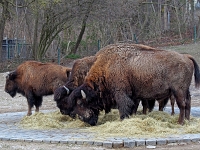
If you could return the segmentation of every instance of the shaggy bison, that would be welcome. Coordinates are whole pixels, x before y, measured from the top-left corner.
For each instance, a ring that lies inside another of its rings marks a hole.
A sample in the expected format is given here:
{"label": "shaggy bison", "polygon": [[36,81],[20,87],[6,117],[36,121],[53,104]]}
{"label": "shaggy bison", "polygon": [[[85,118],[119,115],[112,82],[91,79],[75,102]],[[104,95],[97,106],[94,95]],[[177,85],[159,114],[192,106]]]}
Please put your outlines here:
{"label": "shaggy bison", "polygon": [[[95,56],[88,56],[90,57],[85,57],[81,59],[76,60],[74,64],[73,65],[71,73],[69,77],[69,79],[66,84],[62,86],[57,88],[54,92],[54,99],[57,103],[58,108],[60,108],[62,114],[64,114],[64,112],[62,112],[62,99],[67,99],[67,97],[74,89],[83,84],[85,78],[90,69],[94,62],[95,62],[96,58]],[[155,104],[155,100],[154,103],[150,103],[150,106],[145,100],[141,102],[144,107],[143,112],[145,115],[147,111],[147,109],[148,107],[150,111],[152,111]],[[141,100],[138,100],[138,106],[140,101]],[[116,108],[116,107],[117,106],[113,107]]]}
{"label": "shaggy bison", "polygon": [[56,89],[54,93],[54,99],[55,101],[59,101],[61,99],[65,96],[68,96],[74,89],[82,84],[83,84],[85,77],[89,71],[91,67],[96,59],[96,57],[94,56],[88,56],[90,57],[85,57],[81,59],[76,60],[74,64],[73,65],[69,79],[66,84]]}
{"label": "shaggy bison", "polygon": [[35,61],[27,61],[19,65],[15,71],[9,73],[6,77],[5,92],[6,92],[12,97],[14,97],[18,92],[27,98],[28,106],[28,111],[27,115],[31,115],[32,113],[31,109],[35,104],[36,110],[37,113],[42,103],[42,98],[43,96],[53,94],[54,90],[58,87],[63,85],[67,82],[71,69],[66,67],[49,63],[43,63]]}
{"label": "shaggy bison", "polygon": [[194,72],[195,84],[196,88],[200,86],[200,77],[199,68],[192,56],[178,53],[173,51],[161,50],[150,47],[149,46],[133,44],[117,44],[107,46],[101,50],[96,55],[96,60],[89,71],[83,84],[72,91],[68,98],[66,96],[61,100],[57,101],[57,103],[61,103],[60,108],[65,115],[73,115],[78,114],[81,120],[90,124],[91,125],[96,125],[99,113],[102,110],[109,112],[113,106],[117,106],[121,119],[127,118],[134,113],[136,105],[135,103],[138,99],[143,100],[157,100],[169,98],[173,95],[180,110],[178,123],[183,124],[185,116],[189,121],[191,105],[191,99],[189,91],[189,87],[192,79],[193,72]]}

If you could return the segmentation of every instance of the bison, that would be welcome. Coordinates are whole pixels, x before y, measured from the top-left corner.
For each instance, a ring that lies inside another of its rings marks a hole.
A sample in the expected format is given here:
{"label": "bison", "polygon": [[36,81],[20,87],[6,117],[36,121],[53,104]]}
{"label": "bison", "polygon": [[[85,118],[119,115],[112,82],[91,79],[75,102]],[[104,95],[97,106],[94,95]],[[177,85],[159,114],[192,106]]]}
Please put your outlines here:
{"label": "bison", "polygon": [[96,125],[99,113],[102,110],[109,112],[113,106],[117,106],[120,115],[120,119],[128,118],[136,109],[138,99],[143,100],[156,100],[165,99],[174,96],[180,111],[178,122],[183,125],[185,116],[189,121],[191,105],[191,99],[189,89],[193,73],[194,71],[195,84],[196,88],[200,86],[200,78],[199,67],[198,65],[192,56],[184,54],[184,55],[173,51],[161,50],[147,46],[138,44],[116,44],[103,47],[96,55],[96,60],[89,71],[82,85],[73,90],[69,97],[65,97],[56,103],[60,103],[60,108],[65,115],[73,115],[78,114],[81,120],[92,125]]}
{"label": "bison", "polygon": [[54,100],[57,101],[61,99],[65,96],[68,96],[74,89],[82,84],[83,84],[85,77],[89,71],[91,67],[96,59],[96,57],[94,56],[89,56],[81,59],[76,60],[72,67],[71,73],[69,77],[69,80],[62,86],[57,88],[54,93]]}
{"label": "bison", "polygon": [[68,80],[68,78],[70,74],[71,68],[66,67],[50,63],[43,63],[35,61],[26,61],[18,66],[15,71],[11,72],[6,76],[5,91],[6,92],[12,97],[14,97],[18,92],[27,98],[28,106],[28,111],[27,115],[31,115],[32,113],[31,109],[35,104],[36,110],[34,111],[39,112],[39,107],[42,105],[43,97],[44,96],[53,94],[55,89],[65,84]]}
{"label": "bison", "polygon": [[[65,97],[69,96],[70,93],[76,88],[82,84],[83,84],[85,78],[90,69],[94,62],[95,62],[96,58],[95,56],[88,56],[90,57],[85,57],[81,59],[76,60],[74,64],[73,65],[71,73],[69,77],[69,79],[66,84],[62,86],[57,88],[54,92],[54,100],[58,102],[57,105],[59,109],[60,108],[62,107],[62,103],[59,102],[59,101]],[[148,108],[151,110],[149,111],[153,110],[153,109],[155,102],[150,105],[150,107],[148,107],[149,105],[145,102],[147,101],[142,101],[144,106],[143,113],[146,114]],[[62,114],[63,114],[62,109],[60,109]],[[139,106],[139,101],[138,104]],[[160,110],[163,108],[159,109]]]}

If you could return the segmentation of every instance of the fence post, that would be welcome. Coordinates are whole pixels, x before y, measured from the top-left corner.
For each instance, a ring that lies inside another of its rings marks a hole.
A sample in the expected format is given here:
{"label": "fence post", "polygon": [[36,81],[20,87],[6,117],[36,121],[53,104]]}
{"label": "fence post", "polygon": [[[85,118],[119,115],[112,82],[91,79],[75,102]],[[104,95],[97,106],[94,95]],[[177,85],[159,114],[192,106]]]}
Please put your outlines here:
{"label": "fence post", "polygon": [[134,38],[137,45],[138,44],[137,37],[136,39],[136,34],[134,34]]}
{"label": "fence post", "polygon": [[196,43],[196,37],[197,39],[196,30],[196,24],[194,27],[194,43]]}
{"label": "fence post", "polygon": [[60,48],[58,48],[58,63],[60,66]]}
{"label": "fence post", "polygon": [[10,54],[9,50],[8,39],[6,37],[6,49],[7,55],[7,59],[10,59]]}
{"label": "fence post", "polygon": [[102,41],[98,40],[98,51],[99,51],[101,47],[100,44],[100,42]]}

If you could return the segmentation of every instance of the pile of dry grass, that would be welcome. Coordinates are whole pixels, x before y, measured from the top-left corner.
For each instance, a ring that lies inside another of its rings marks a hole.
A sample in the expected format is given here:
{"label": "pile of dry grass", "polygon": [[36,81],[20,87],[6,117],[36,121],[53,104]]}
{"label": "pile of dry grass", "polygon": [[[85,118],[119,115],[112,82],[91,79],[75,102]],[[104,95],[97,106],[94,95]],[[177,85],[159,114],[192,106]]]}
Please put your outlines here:
{"label": "pile of dry grass", "polygon": [[22,118],[19,125],[24,128],[31,129],[51,129],[58,128],[56,129],[67,128],[78,128],[85,127],[86,125],[86,124],[78,119],[72,119],[71,117],[63,115],[58,111],[56,111],[54,112],[45,113],[39,112],[34,114],[30,116],[26,116]]}
{"label": "pile of dry grass", "polygon": [[97,126],[89,126],[88,124],[84,123],[78,119],[71,119],[70,117],[61,115],[59,111],[43,114],[45,113],[36,113],[31,116],[26,116],[20,121],[20,126],[24,128],[39,129],[45,129],[60,128],[64,129],[73,128],[79,128],[85,131],[90,132],[95,132],[97,136],[106,137],[116,136],[121,137],[165,137],[170,135],[177,134],[200,133],[200,118],[191,117],[190,121],[185,121],[185,125],[183,127],[177,123],[178,115],[172,116],[167,113],[158,111],[154,111],[146,115],[138,114],[131,117],[122,121],[119,119],[119,115],[118,110],[112,110],[111,112],[105,115],[103,111],[100,115]]}

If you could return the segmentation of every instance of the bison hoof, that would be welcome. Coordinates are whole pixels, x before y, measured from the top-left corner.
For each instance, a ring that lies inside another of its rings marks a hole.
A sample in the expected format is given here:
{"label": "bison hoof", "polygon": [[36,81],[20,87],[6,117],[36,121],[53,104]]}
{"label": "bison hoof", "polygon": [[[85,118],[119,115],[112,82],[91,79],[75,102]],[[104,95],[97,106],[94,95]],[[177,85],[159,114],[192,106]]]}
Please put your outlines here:
{"label": "bison hoof", "polygon": [[31,113],[27,113],[27,116],[31,116],[33,114]]}
{"label": "bison hoof", "polygon": [[125,115],[121,115],[123,116],[120,116],[121,121],[122,120],[126,118],[129,118],[129,116]]}

